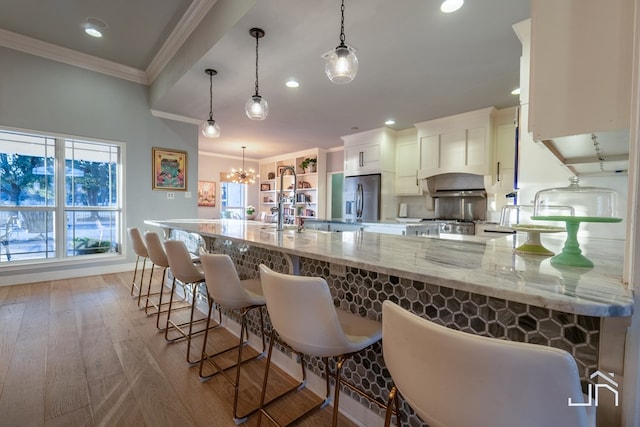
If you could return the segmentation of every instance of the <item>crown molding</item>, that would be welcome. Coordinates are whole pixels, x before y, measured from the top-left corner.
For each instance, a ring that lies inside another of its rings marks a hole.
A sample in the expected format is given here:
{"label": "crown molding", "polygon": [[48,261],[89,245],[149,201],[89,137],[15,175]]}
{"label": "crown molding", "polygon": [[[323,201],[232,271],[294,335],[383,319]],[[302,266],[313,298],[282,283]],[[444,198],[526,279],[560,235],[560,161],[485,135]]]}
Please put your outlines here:
{"label": "crown molding", "polygon": [[205,120],[171,113],[158,110],[151,109],[151,114],[155,117],[176,121],[192,124],[200,125]]}
{"label": "crown molding", "polygon": [[157,53],[147,68],[146,73],[149,79],[152,83],[162,70],[181,47],[191,34],[195,30],[202,20],[217,1],[218,0],[194,0]]}
{"label": "crown molding", "polygon": [[5,30],[0,28],[0,46],[1,46],[48,59],[93,71],[141,84],[148,85],[149,82],[145,72],[140,70],[66,48]]}

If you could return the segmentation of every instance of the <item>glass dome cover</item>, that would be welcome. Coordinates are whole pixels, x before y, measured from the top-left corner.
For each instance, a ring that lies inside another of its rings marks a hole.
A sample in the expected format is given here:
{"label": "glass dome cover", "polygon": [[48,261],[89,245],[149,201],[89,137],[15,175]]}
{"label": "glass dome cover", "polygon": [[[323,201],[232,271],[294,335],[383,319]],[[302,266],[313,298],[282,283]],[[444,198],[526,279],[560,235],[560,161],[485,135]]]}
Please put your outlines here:
{"label": "glass dome cover", "polygon": [[562,220],[568,217],[587,222],[605,222],[609,219],[619,221],[617,214],[617,194],[613,189],[598,187],[580,186],[578,177],[571,177],[569,186],[565,187],[551,188],[539,191],[535,194],[533,219]]}

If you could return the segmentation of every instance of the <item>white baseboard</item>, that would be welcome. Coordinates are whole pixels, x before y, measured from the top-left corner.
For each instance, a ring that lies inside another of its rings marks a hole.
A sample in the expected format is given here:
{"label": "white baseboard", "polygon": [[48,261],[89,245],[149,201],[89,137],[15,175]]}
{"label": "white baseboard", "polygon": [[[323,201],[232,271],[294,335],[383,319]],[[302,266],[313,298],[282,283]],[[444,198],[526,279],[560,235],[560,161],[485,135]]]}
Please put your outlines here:
{"label": "white baseboard", "polygon": [[0,286],[6,286],[40,282],[45,281],[68,279],[89,276],[133,271],[135,267],[135,263],[128,263],[104,265],[69,265],[62,267],[58,270],[51,268],[54,263],[50,263],[48,268],[39,268],[41,265],[21,266],[5,270],[0,269]]}

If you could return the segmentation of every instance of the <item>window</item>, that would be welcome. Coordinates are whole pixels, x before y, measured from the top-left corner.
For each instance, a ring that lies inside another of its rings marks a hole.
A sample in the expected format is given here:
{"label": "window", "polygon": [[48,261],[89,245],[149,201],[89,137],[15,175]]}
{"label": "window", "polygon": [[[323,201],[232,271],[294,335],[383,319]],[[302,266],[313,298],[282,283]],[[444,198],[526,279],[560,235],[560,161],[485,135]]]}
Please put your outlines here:
{"label": "window", "polygon": [[221,218],[227,218],[241,219],[245,218],[245,190],[246,184],[227,182],[221,182],[221,189],[222,194],[221,199]]}
{"label": "window", "polygon": [[4,262],[33,261],[45,259],[58,259],[95,254],[106,254],[118,252],[121,232],[122,212],[120,196],[121,180],[121,146],[113,143],[89,141],[0,130],[0,268]]}

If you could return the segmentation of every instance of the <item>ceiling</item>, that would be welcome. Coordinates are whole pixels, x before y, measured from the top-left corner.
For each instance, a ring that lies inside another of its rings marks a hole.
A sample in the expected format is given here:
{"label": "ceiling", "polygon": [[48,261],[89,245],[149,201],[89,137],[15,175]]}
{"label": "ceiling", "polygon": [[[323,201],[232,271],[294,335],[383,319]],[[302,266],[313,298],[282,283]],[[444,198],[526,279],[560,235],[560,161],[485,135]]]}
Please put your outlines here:
{"label": "ceiling", "polygon": [[[134,1],[72,0],[0,0],[0,46],[9,47],[150,85],[150,108],[156,116],[197,123],[209,117],[209,78],[203,70],[214,67],[219,73],[213,79],[213,114],[221,129],[220,139],[199,141],[201,151],[237,156],[245,144],[247,159],[258,159],[313,147],[331,148],[342,145],[341,136],[384,126],[385,119],[394,118],[397,123],[389,127],[400,131],[423,121],[490,106],[504,108],[518,104],[518,97],[509,93],[518,86],[521,47],[511,25],[529,17],[530,0],[495,0],[467,1],[457,13],[444,14],[438,9],[442,0],[347,0],[345,6],[345,41],[357,50],[360,71],[353,82],[345,85],[332,84],[324,74],[323,54],[339,45],[340,7],[339,0],[138,0]],[[260,93],[269,103],[270,113],[265,121],[249,121],[244,112],[244,104],[255,91],[255,39],[248,34],[251,27],[261,27],[267,35],[259,41]],[[82,32],[86,17],[98,18],[108,24],[102,39],[93,39]],[[285,80],[294,76],[301,84],[296,90],[285,87]]]}

